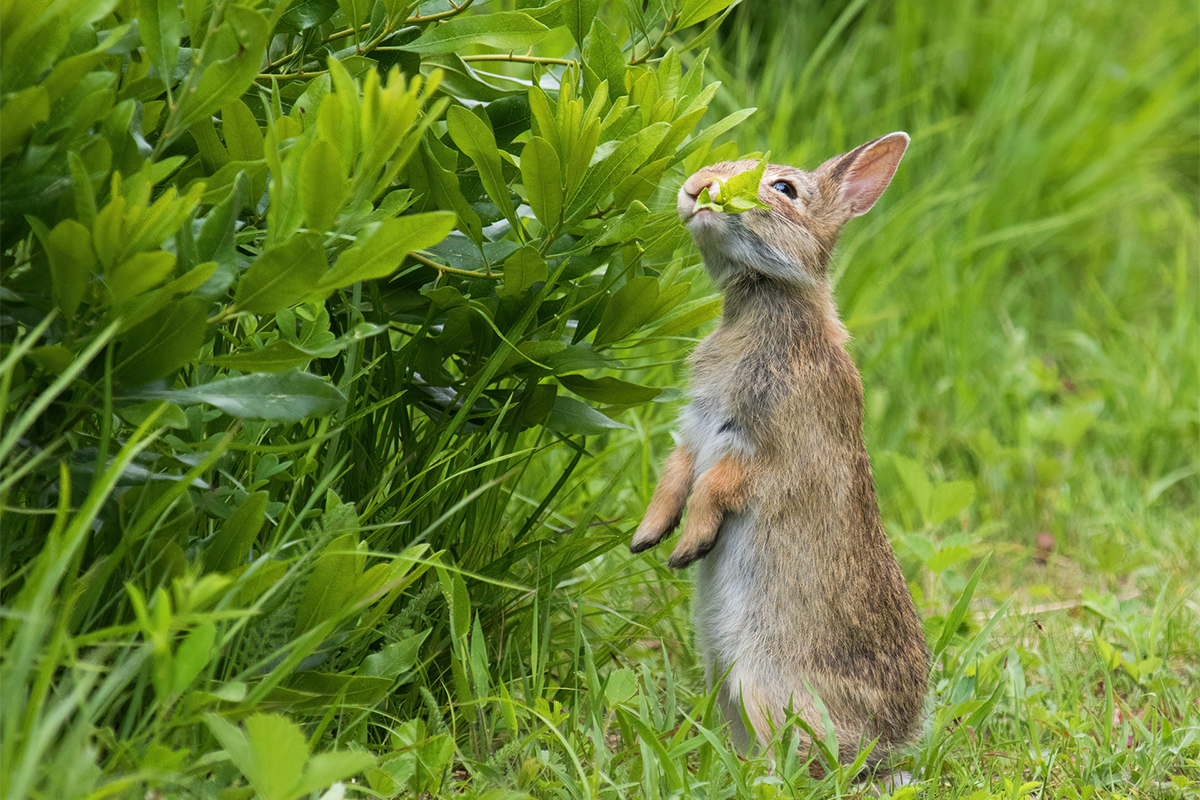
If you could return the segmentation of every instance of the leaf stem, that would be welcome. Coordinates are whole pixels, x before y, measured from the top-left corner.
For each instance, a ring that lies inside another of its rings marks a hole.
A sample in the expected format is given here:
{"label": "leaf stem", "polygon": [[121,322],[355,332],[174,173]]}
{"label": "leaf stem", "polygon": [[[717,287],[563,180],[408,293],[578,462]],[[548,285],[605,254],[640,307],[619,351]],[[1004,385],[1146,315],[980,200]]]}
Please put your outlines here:
{"label": "leaf stem", "polygon": [[454,268],[440,264],[417,252],[410,252],[408,256],[419,262],[436,270],[442,274],[450,274],[469,277],[499,280],[503,277],[502,273],[482,273]]}
{"label": "leaf stem", "polygon": [[479,54],[475,55],[459,56],[465,62],[497,61],[543,65],[556,65],[569,66],[574,65],[576,61],[558,58],[526,56],[509,54]]}

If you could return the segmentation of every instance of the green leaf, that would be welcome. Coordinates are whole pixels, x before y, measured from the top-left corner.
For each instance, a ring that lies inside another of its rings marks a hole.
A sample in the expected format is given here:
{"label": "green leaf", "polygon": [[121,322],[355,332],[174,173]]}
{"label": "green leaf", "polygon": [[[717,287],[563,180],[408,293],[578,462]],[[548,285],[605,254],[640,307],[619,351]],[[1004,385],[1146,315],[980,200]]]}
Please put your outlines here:
{"label": "green leaf", "polygon": [[59,375],[68,369],[74,360],[74,355],[67,347],[57,345],[47,345],[35,348],[29,351],[28,356],[43,369],[54,375]]}
{"label": "green leaf", "polygon": [[758,198],[759,187],[769,159],[769,153],[762,157],[756,167],[743,171],[718,182],[717,197],[711,197],[707,186],[702,190],[695,205],[695,210],[708,209],[725,213],[740,213],[755,208],[768,209],[767,205]]}
{"label": "green leaf", "polygon": [[931,495],[929,516],[927,522],[932,525],[938,525],[954,516],[973,503],[975,495],[975,487],[972,481],[952,481],[936,484]]}
{"label": "green leaf", "polygon": [[67,219],[61,222],[50,232],[46,249],[50,267],[52,281],[60,310],[67,319],[74,317],[83,297],[97,262],[92,248],[90,231],[75,220]]}
{"label": "green leaf", "polygon": [[195,90],[184,95],[180,107],[176,130],[185,129],[242,96],[250,87],[258,74],[268,42],[268,21],[261,13],[242,6],[228,4],[224,7],[222,24],[206,38],[205,48],[212,48],[222,59],[204,66]]}
{"label": "green leaf", "polygon": [[674,161],[677,163],[701,148],[709,144],[719,136],[732,129],[754,113],[757,108],[747,108],[734,112],[713,124],[705,127],[703,131],[690,141],[680,150],[675,153]]}
{"label": "green leaf", "polygon": [[280,421],[297,421],[310,416],[330,414],[346,404],[346,397],[328,381],[314,375],[297,371],[280,374],[257,374],[223,379],[189,389],[173,390],[141,388],[126,396],[137,399],[158,398],[184,405],[204,403],[214,406],[234,417]]}
{"label": "green leaf", "polygon": [[308,757],[308,745],[299,727],[282,716],[274,714],[254,714],[247,718],[244,723],[251,756],[250,765],[237,764],[263,800],[292,800],[299,796],[295,790]]}
{"label": "green leaf", "polygon": [[264,158],[264,139],[263,134],[252,112],[240,97],[221,108],[222,132],[231,161],[258,161]]}
{"label": "green leaf", "polygon": [[681,335],[714,318],[720,314],[722,303],[721,297],[710,297],[687,302],[676,308],[669,318],[651,333],[650,337],[667,337]]}
{"label": "green leaf", "polygon": [[254,372],[280,372],[306,365],[316,357],[313,353],[288,340],[279,339],[257,350],[203,359],[204,362],[226,369],[247,373]]}
{"label": "green leaf", "polygon": [[561,170],[558,156],[549,142],[541,137],[534,137],[522,148],[520,166],[528,201],[536,217],[551,235],[557,231],[562,220],[563,189]]}
{"label": "green leaf", "polygon": [[947,617],[942,631],[934,648],[934,659],[938,659],[948,646],[964,617],[968,609],[983,571],[988,562],[986,557],[969,579],[960,597]]}
{"label": "green leaf", "polygon": [[604,697],[605,705],[611,708],[627,701],[636,695],[639,687],[636,675],[632,669],[622,668],[612,671],[605,682],[604,689]]}
{"label": "green leaf", "polygon": [[599,7],[599,0],[564,0],[559,4],[563,22],[571,33],[578,47],[583,50],[585,37],[590,27],[596,20]]}
{"label": "green leaf", "polygon": [[644,164],[670,130],[670,124],[660,121],[640,131],[622,142],[605,158],[590,167],[576,195],[571,201],[569,215],[570,220],[591,213],[596,203]]}
{"label": "green leaf", "polygon": [[239,282],[233,304],[238,310],[256,313],[269,313],[299,303],[312,293],[327,272],[322,235],[313,231],[296,235],[283,244],[266,251],[248,269]]}
{"label": "green leaf", "polygon": [[548,280],[548,272],[545,260],[534,247],[526,245],[515,252],[503,263],[503,281],[499,293],[503,296],[514,296],[531,289],[536,283]]}
{"label": "green leaf", "polygon": [[927,476],[923,467],[914,460],[896,453],[890,453],[890,458],[908,491],[923,521],[928,521],[933,492],[933,485]]}
{"label": "green leaf", "polygon": [[346,533],[331,540],[317,559],[296,611],[294,635],[299,635],[344,612],[360,598],[356,592],[356,584],[363,570],[364,553],[358,551],[358,539],[355,533]]}
{"label": "green leaf", "polygon": [[387,326],[361,323],[350,332],[329,343],[315,347],[307,347],[285,339],[279,339],[257,350],[241,352],[228,355],[205,358],[202,362],[245,373],[256,372],[279,372],[302,366],[317,358],[327,358],[364,339],[387,332]]}
{"label": "green leaf", "polygon": [[451,638],[456,642],[466,635],[471,620],[470,598],[464,579],[459,572],[438,568],[437,572],[441,586],[442,592],[448,606]]}
{"label": "green leaf", "polygon": [[264,491],[258,491],[249,495],[222,526],[205,552],[205,566],[208,571],[227,572],[244,563],[257,536],[265,522],[269,495]]}
{"label": "green leaf", "polygon": [[183,693],[192,683],[209,662],[214,652],[216,629],[212,623],[203,623],[190,631],[178,647],[172,659],[170,684],[171,692],[175,694]]}
{"label": "green leaf", "polygon": [[436,139],[430,136],[423,141],[417,158],[413,159],[408,166],[410,180],[418,176],[428,183],[428,198],[433,207],[451,209],[458,215],[460,228],[474,243],[477,249],[483,245],[482,220],[463,195],[457,172],[443,166],[434,153],[435,147],[448,151],[457,156],[452,149],[443,145]]}
{"label": "green leaf", "polygon": [[365,22],[369,19],[372,4],[371,0],[337,0],[339,7],[345,16],[350,28],[356,31]]}
{"label": "green leaf", "polygon": [[616,422],[590,406],[572,398],[561,396],[555,398],[553,410],[545,425],[548,429],[565,434],[593,435],[620,428],[629,429],[626,425]]}
{"label": "green leaf", "polygon": [[245,732],[216,714],[207,714],[203,717],[208,728],[235,766],[247,777],[255,770],[254,753]]}
{"label": "green leaf", "polygon": [[514,12],[498,12],[476,16],[457,16],[428,28],[420,37],[410,43],[400,46],[403,50],[427,54],[442,54],[465,52],[470,45],[486,45],[502,50],[525,50],[540,41],[550,30],[527,14]]}
{"label": "green leaf", "polygon": [[364,751],[332,751],[314,755],[310,760],[304,773],[297,784],[292,788],[293,796],[299,797],[328,787],[337,782],[351,777],[375,766],[377,762],[373,755]]}
{"label": "green leaf", "polygon": [[509,188],[503,177],[499,152],[492,131],[479,117],[461,106],[452,106],[446,113],[447,129],[456,146],[475,163],[481,180],[489,196],[517,231],[521,229],[509,194]]}
{"label": "green leaf", "polygon": [[338,149],[328,141],[317,139],[311,143],[302,156],[299,180],[300,201],[308,228],[317,231],[325,231],[332,227],[343,205],[346,190],[343,167]]}
{"label": "green leaf", "polygon": [[633,405],[649,402],[662,393],[661,389],[624,381],[613,377],[604,377],[593,379],[576,374],[558,376],[559,382],[570,391],[584,398],[609,405]]}
{"label": "green leaf", "polygon": [[208,262],[197,266],[164,286],[131,298],[127,303],[118,304],[114,309],[114,313],[122,318],[121,329],[122,333],[163,309],[167,304],[181,296],[195,291],[212,276],[217,266],[215,262]]}
{"label": "green leaf", "polygon": [[112,269],[108,281],[115,303],[122,304],[154,287],[166,279],[174,271],[176,260],[175,254],[163,251],[137,253]]}
{"label": "green leaf", "polygon": [[[553,353],[536,359],[550,368],[552,373],[556,375],[575,370],[584,369],[609,368],[613,365],[612,360],[588,346],[580,345],[566,345],[555,349]],[[527,344],[537,344],[537,342],[523,343],[522,348]]]}
{"label": "green leaf", "polygon": [[151,61],[157,69],[164,84],[169,89],[174,83],[174,75],[178,58],[181,19],[177,0],[140,0],[137,21],[142,42]]}
{"label": "green leaf", "polygon": [[716,15],[732,4],[733,0],[685,0],[679,14],[679,20],[676,26],[676,30],[681,30]]}
{"label": "green leaf", "polygon": [[35,126],[49,119],[50,108],[49,97],[45,87],[40,85],[26,88],[5,99],[0,108],[0,115],[6,120],[6,124],[0,132],[0,159],[24,144]]}
{"label": "green leaf", "polygon": [[128,330],[117,353],[118,375],[121,382],[130,385],[137,385],[163,378],[194,359],[203,343],[207,326],[206,321],[209,302],[199,298],[185,297],[169,304],[161,311]]}
{"label": "green leaf", "polygon": [[623,340],[651,319],[659,298],[659,286],[656,277],[642,276],[629,281],[615,293],[605,309],[595,333],[593,341],[595,347]]}
{"label": "green leaf", "polygon": [[413,669],[419,657],[421,645],[432,631],[425,629],[368,656],[364,659],[360,674],[394,680]]}
{"label": "green leaf", "polygon": [[457,217],[450,211],[437,211],[410,215],[383,221],[365,240],[341,254],[331,270],[320,280],[317,293],[327,292],[360,281],[384,277],[395,271],[408,253],[428,248],[441,241],[454,229]]}
{"label": "green leaf", "polygon": [[940,573],[951,566],[971,558],[971,549],[962,545],[953,545],[939,548],[926,562],[927,567],[934,573]]}
{"label": "green leaf", "polygon": [[596,75],[599,82],[607,81],[609,100],[615,100],[619,96],[625,94],[625,77],[627,69],[626,59],[613,34],[597,16],[591,22],[589,38],[584,51],[584,62]]}

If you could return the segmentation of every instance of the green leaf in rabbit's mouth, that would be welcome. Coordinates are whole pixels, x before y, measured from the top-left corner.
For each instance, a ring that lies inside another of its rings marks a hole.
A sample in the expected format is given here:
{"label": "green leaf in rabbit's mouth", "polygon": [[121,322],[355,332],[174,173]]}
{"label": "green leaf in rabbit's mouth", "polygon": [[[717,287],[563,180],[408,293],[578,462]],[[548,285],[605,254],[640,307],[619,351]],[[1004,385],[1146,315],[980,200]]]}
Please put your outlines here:
{"label": "green leaf in rabbit's mouth", "polygon": [[770,157],[769,151],[762,158],[756,167],[736,174],[725,179],[717,181],[718,187],[717,196],[713,197],[707,186],[701,190],[693,210],[695,212],[706,209],[730,214],[741,213],[755,208],[768,209],[769,207],[758,198],[758,189]]}

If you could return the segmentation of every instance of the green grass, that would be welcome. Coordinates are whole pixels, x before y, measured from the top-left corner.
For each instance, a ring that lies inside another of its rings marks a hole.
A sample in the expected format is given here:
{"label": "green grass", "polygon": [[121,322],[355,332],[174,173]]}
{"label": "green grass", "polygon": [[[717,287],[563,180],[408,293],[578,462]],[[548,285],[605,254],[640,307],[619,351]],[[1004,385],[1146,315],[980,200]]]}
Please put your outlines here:
{"label": "green grass", "polygon": [[[985,1],[973,4],[798,3],[741,7],[712,42],[706,68],[724,83],[709,112],[714,120],[746,105],[759,108],[719,153],[771,151],[773,160],[809,167],[892,129],[914,137],[893,185],[870,215],[851,224],[832,267],[866,389],[867,433],[886,523],[926,624],[935,658],[926,737],[900,762],[928,798],[1200,797],[1200,57],[1196,11],[1180,0],[1145,9],[1115,2]],[[5,514],[3,716],[0,781],[15,797],[319,797],[338,779],[356,797],[856,797],[866,793],[846,768],[814,782],[785,735],[771,744],[772,759],[734,755],[704,685],[689,621],[690,575],[667,570],[663,548],[633,558],[624,548],[647,503],[681,402],[652,403],[617,416],[631,429],[578,441],[537,428],[456,437],[405,407],[392,357],[417,325],[408,321],[323,365],[352,396],[340,424],[237,425],[193,406],[163,429],[155,419],[107,423],[46,451],[99,449],[98,471],[38,463],[34,485],[60,488]],[[681,337],[622,349],[627,380],[682,388],[692,339]],[[189,453],[173,481],[124,489],[122,468],[161,451]],[[248,533],[257,554],[237,570],[197,566],[235,532]],[[342,330],[388,301],[369,285],[332,312]],[[695,299],[713,292],[682,234],[675,262]],[[666,174],[653,203],[667,210],[683,173]],[[70,417],[88,397],[114,402],[111,381],[64,404]],[[33,335],[6,345],[6,359],[38,343]],[[60,430],[39,411],[17,422]],[[56,398],[73,374],[39,386]]]}

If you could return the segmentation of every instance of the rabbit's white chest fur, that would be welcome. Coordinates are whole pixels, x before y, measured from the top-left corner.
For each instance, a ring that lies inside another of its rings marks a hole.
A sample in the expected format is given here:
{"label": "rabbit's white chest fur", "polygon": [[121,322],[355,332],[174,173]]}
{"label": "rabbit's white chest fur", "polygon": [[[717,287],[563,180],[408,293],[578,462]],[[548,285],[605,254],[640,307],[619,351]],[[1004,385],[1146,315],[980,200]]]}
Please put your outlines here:
{"label": "rabbit's white chest fur", "polygon": [[[757,577],[753,536],[754,510],[752,506],[743,512],[726,512],[714,550],[698,563],[696,594],[693,601],[694,620],[709,682],[721,676],[712,674],[716,664],[732,664],[744,654],[752,633],[749,616],[755,605],[755,581]],[[732,425],[726,403],[719,391],[693,390],[691,402],[681,413],[679,442],[695,452],[694,478],[698,478],[721,459],[729,455],[752,456],[755,450],[753,442],[742,432]]]}
{"label": "rabbit's white chest fur", "polygon": [[691,402],[681,411],[679,442],[688,446],[695,455],[695,477],[699,477],[724,457],[729,455],[750,456],[754,454],[754,445],[745,434],[734,426],[724,398],[718,392],[693,391]]}

